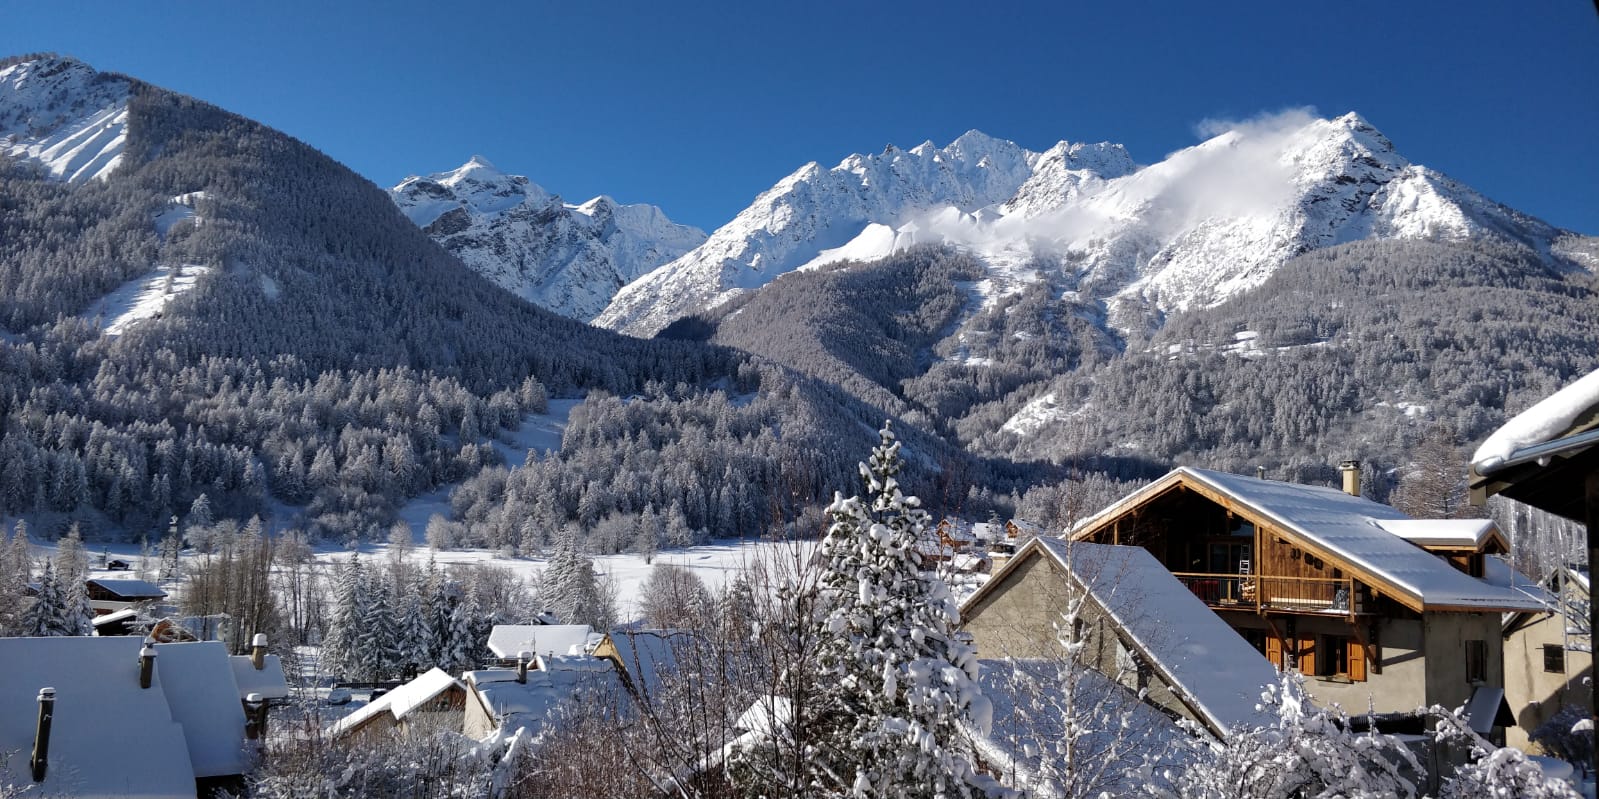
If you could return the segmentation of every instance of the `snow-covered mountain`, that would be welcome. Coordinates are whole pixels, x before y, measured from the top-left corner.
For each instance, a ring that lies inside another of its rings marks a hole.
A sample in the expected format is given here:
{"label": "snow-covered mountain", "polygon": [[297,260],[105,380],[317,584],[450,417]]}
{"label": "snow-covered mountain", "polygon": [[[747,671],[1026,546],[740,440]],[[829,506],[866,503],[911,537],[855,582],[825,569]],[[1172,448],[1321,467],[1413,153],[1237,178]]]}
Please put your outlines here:
{"label": "snow-covered mountain", "polygon": [[[699,247],[624,288],[595,323],[639,335],[650,335],[680,316],[720,304],[738,293],[762,286],[782,274],[814,261],[822,252],[900,227],[924,212],[946,208],[972,213],[1010,198],[1029,179],[1041,155],[973,130],[941,149],[929,141],[907,151],[890,145],[877,155],[851,155],[829,170],[812,161],[779,182]],[[886,242],[873,242],[866,248],[875,252],[895,245],[891,234]]]}
{"label": "snow-covered mountain", "polygon": [[707,238],[699,229],[671,222],[660,209],[649,205],[622,205],[603,195],[580,205],[570,205],[523,177],[503,174],[485,159],[476,156],[454,171],[407,179],[391,190],[391,197],[409,218],[468,265],[503,288],[538,305],[576,319],[589,320],[600,312],[620,287],[697,246]]}
{"label": "snow-covered mountain", "polygon": [[61,180],[77,182],[106,177],[119,165],[127,135],[128,105],[132,82],[123,77],[97,71],[73,58],[45,57],[23,60],[0,69],[0,153],[41,165],[47,174]]}
{"label": "snow-covered mountain", "polygon": [[636,335],[650,335],[685,314],[715,306],[791,270],[847,259],[868,260],[926,241],[952,244],[977,254],[991,273],[980,289],[991,295],[1016,291],[1045,276],[1104,306],[1111,325],[1125,331],[1156,325],[1165,313],[1211,306],[1263,282],[1284,260],[1313,249],[1364,239],[1500,237],[1533,247],[1556,267],[1578,266],[1555,244],[1566,232],[1488,199],[1473,189],[1402,157],[1384,135],[1355,113],[1329,120],[1293,112],[1242,124],[1140,169],[1121,145],[1062,142],[1041,154],[972,131],[940,151],[928,143],[907,152],[890,147],[880,156],[851,156],[829,171],[811,163],[779,183],[698,248],[623,288],[596,323]]}

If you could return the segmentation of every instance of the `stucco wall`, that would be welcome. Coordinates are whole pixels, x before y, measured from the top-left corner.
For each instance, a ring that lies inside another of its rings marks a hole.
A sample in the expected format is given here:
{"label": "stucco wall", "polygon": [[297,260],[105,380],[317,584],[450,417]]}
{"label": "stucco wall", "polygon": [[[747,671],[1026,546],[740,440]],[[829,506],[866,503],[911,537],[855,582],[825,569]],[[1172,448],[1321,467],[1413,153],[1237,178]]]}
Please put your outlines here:
{"label": "stucco wall", "polygon": [[1532,751],[1529,735],[1565,705],[1574,704],[1589,707],[1592,701],[1591,688],[1584,684],[1593,677],[1592,654],[1565,650],[1565,672],[1553,673],[1544,671],[1543,648],[1545,644],[1565,646],[1564,621],[1555,614],[1541,614],[1529,622],[1512,629],[1504,644],[1506,698],[1517,717],[1518,726],[1507,730],[1507,744]]}
{"label": "stucco wall", "polygon": [[1426,701],[1428,705],[1439,705],[1451,709],[1463,705],[1476,687],[1467,680],[1466,640],[1482,640],[1486,642],[1487,658],[1485,684],[1503,687],[1504,679],[1501,626],[1501,617],[1497,614],[1455,613],[1429,613],[1424,616],[1427,672]]}

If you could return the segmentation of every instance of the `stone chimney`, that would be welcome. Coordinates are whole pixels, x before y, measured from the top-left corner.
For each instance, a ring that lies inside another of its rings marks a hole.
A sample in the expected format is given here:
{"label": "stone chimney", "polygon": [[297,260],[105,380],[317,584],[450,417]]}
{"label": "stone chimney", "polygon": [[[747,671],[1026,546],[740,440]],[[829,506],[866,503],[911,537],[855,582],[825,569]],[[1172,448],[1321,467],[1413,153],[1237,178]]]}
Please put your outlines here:
{"label": "stone chimney", "polygon": [[139,662],[139,682],[141,689],[151,688],[157,653],[153,646],[148,642],[140,649]]}
{"label": "stone chimney", "polygon": [[1339,464],[1339,469],[1342,474],[1344,493],[1357,497],[1361,495],[1360,463],[1356,460],[1345,460]]}
{"label": "stone chimney", "polygon": [[49,745],[55,700],[55,689],[50,686],[41,689],[37,697],[38,709],[34,746],[30,761],[31,775],[34,782],[42,782],[46,775]]}
{"label": "stone chimney", "polygon": [[267,635],[260,633],[253,635],[250,657],[254,669],[259,671],[264,669],[264,660],[267,648]]}

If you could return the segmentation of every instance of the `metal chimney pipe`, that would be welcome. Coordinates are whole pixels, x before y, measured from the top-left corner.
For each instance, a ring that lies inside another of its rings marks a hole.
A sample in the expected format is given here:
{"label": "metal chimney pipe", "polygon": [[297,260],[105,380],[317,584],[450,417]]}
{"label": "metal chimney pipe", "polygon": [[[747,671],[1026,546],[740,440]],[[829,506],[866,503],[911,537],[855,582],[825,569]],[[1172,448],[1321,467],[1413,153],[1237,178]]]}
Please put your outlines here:
{"label": "metal chimney pipe", "polygon": [[264,669],[264,660],[267,648],[267,635],[260,633],[253,635],[250,658],[254,669],[259,671]]}
{"label": "metal chimney pipe", "polygon": [[1343,491],[1352,496],[1361,496],[1360,464],[1358,460],[1346,460],[1340,463],[1339,468],[1343,478]]}
{"label": "metal chimney pipe", "polygon": [[257,740],[264,738],[266,722],[266,704],[261,693],[251,692],[246,697],[244,701],[246,720],[245,732],[247,740]]}
{"label": "metal chimney pipe", "polygon": [[141,689],[149,689],[152,684],[155,662],[157,653],[153,646],[147,643],[140,649],[139,664],[139,682]]}
{"label": "metal chimney pipe", "polygon": [[1257,466],[1257,479],[1264,480],[1266,479],[1266,468],[1263,466]]}
{"label": "metal chimney pipe", "polygon": [[524,650],[518,653],[517,672],[516,681],[519,683],[526,683],[528,669],[529,663],[532,658],[532,653]]}
{"label": "metal chimney pipe", "polygon": [[46,776],[49,744],[55,701],[55,689],[50,686],[41,689],[37,697],[38,709],[34,747],[30,761],[31,775],[34,782],[42,782]]}

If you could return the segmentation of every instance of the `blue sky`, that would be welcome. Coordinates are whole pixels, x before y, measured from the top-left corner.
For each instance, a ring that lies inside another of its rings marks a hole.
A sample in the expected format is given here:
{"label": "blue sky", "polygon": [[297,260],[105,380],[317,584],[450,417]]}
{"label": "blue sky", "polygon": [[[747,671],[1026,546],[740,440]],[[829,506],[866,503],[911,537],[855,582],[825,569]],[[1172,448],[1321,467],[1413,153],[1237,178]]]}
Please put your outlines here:
{"label": "blue sky", "polygon": [[624,202],[658,203],[672,218],[711,229],[725,222],[763,190],[808,160],[830,165],[852,152],[948,141],[971,127],[1041,150],[1058,140],[1122,142],[1145,164],[1197,141],[1198,123],[1308,105],[1328,116],[1355,109],[1385,132],[1405,156],[1459,178],[1500,201],[1569,228],[1599,234],[1599,16],[1586,0],[1407,2],[1107,3],[974,4],[619,2],[172,2],[5,2],[0,7],[0,54],[53,50],[207,100],[292,133],[386,187],[411,174],[451,169],[477,153],[576,202],[604,192]]}

